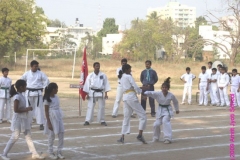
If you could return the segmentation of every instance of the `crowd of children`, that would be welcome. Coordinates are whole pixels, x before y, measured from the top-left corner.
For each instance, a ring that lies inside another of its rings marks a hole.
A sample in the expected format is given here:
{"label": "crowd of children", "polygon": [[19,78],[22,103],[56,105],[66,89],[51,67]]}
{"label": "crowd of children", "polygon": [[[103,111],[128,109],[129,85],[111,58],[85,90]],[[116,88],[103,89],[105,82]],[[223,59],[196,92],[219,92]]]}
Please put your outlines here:
{"label": "crowd of children", "polygon": [[[0,80],[0,123],[2,123],[4,116],[11,125],[12,136],[7,143],[5,148],[1,156],[2,160],[10,160],[7,155],[14,144],[18,139],[22,132],[25,136],[26,140],[33,159],[44,159],[44,156],[38,154],[34,146],[31,136],[31,127],[34,116],[40,126],[40,130],[44,130],[44,134],[48,134],[48,146],[49,158],[54,159],[64,159],[62,152],[64,141],[64,134],[63,115],[60,106],[58,95],[57,97],[58,87],[56,83],[50,83],[46,75],[40,71],[37,61],[31,61],[31,70],[27,72],[13,85],[11,80],[8,76],[9,69],[5,68],[2,69],[3,76]],[[134,113],[138,114],[139,122],[139,133],[136,139],[145,144],[147,143],[143,136],[143,131],[146,127],[147,119],[145,108],[140,103],[136,94],[141,94],[141,101],[146,101],[147,97],[154,99],[158,102],[158,108],[156,113],[152,108],[151,113],[152,117],[156,116],[156,120],[153,125],[153,142],[159,141],[161,131],[160,126],[163,125],[164,143],[168,144],[172,142],[172,134],[171,119],[173,116],[173,111],[172,102],[177,115],[179,112],[179,105],[177,100],[173,93],[169,92],[170,86],[170,77],[165,80],[161,86],[161,91],[155,91],[151,88],[158,80],[157,74],[150,68],[146,69],[146,74],[141,74],[141,79],[153,80],[152,86],[147,84],[140,87],[137,86],[131,74],[131,66],[127,63],[126,59],[121,60],[122,66],[118,71],[118,91],[115,104],[113,110],[112,117],[116,118],[121,99],[123,100],[124,108],[124,117],[122,125],[122,134],[118,142],[124,143],[124,136],[130,133],[130,120]],[[230,106],[228,94],[228,86],[231,85],[231,91],[236,97],[235,106],[240,106],[240,77],[237,73],[237,69],[233,69],[230,77],[225,67],[218,65],[218,68],[212,68],[212,62],[208,62],[208,70],[205,65],[201,67],[201,72],[199,76],[198,88],[200,92],[199,101],[199,105],[208,105],[208,96],[210,93],[211,105],[216,106]],[[94,71],[87,76],[83,89],[87,93],[88,105],[84,126],[88,126],[93,120],[93,115],[96,101],[99,105],[97,120],[101,125],[106,126],[105,117],[105,100],[109,98],[107,93],[111,90],[107,77],[104,73],[100,71],[100,63],[96,61],[93,65]],[[180,78],[184,83],[183,95],[181,104],[185,104],[186,98],[188,95],[187,104],[192,105],[192,92],[193,80],[197,77],[191,73],[191,69],[187,66],[186,71]],[[55,135],[58,135],[58,145],[56,154],[54,154],[53,147],[53,143],[55,139]],[[13,101],[13,113],[12,120],[10,120],[11,107],[10,102],[11,97]],[[44,96],[41,95],[44,88]],[[146,63],[150,63],[152,61],[146,61]],[[156,77],[151,76],[150,72]],[[4,115],[4,106],[6,106],[5,111]],[[44,116],[44,109],[45,111],[45,119]]]}
{"label": "crowd of children", "polygon": [[[222,66],[220,63],[217,67],[218,68],[212,68],[212,62],[208,62],[208,70],[205,65],[201,67],[201,72],[198,77],[199,79],[198,85],[199,93],[199,106],[208,106],[209,101],[208,99],[208,95],[210,95],[210,104],[213,106],[223,107],[225,106],[230,107],[230,103],[228,90],[228,86],[231,86],[230,92],[234,94],[236,98],[235,99],[234,107],[240,107],[240,77],[237,72],[237,69],[233,69],[230,75],[227,72],[227,68]],[[181,104],[185,104],[186,95],[187,93],[188,99],[188,104],[191,104],[192,88],[192,86],[193,80],[197,77],[191,73],[190,74],[190,69],[188,66],[186,69],[186,73],[182,75],[180,79],[184,82],[184,88],[182,102]]]}

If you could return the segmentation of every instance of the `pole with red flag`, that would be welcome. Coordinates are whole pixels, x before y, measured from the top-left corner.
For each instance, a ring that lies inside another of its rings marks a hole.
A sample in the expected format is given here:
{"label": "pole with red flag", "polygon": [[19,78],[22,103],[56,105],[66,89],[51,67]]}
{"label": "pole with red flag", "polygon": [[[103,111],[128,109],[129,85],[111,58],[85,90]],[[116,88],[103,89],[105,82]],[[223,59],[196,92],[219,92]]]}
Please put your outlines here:
{"label": "pole with red flag", "polygon": [[[84,49],[82,61],[81,71],[80,80],[79,96],[79,112],[79,116],[81,116],[81,110],[82,112],[81,105],[81,99],[82,97],[82,100],[85,100],[87,93],[83,91],[83,87],[85,83],[86,79],[88,75],[88,68],[87,59],[86,50],[86,46]],[[80,99],[80,95],[81,97]]]}

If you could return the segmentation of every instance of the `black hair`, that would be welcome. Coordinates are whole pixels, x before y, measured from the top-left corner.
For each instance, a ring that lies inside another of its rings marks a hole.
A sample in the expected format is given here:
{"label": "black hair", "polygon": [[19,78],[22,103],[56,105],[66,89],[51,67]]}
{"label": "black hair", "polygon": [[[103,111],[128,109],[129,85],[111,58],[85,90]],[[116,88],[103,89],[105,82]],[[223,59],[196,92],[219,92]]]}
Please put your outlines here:
{"label": "black hair", "polygon": [[125,73],[126,73],[127,70],[131,68],[132,67],[128,64],[124,64],[122,67],[122,72]]}
{"label": "black hair", "polygon": [[42,71],[40,70],[42,69],[38,68],[39,71]]}
{"label": "black hair", "polygon": [[226,67],[221,67],[222,70],[226,71]]}
{"label": "black hair", "polygon": [[126,62],[127,64],[127,60],[128,59],[124,58],[121,60],[121,64],[122,62]]}
{"label": "black hair", "polygon": [[100,65],[100,63],[98,62],[94,62],[93,65],[94,68],[97,64]]}
{"label": "black hair", "polygon": [[162,87],[165,86],[169,89],[170,89],[170,79],[172,78],[168,77],[169,78],[165,79],[163,85],[162,83]]}
{"label": "black hair", "polygon": [[7,68],[2,68],[2,73],[6,72],[4,71],[9,71],[9,69]]}
{"label": "black hair", "polygon": [[206,70],[206,66],[202,66],[201,68],[202,70]]}
{"label": "black hair", "polygon": [[217,67],[224,67],[220,64],[218,64]]}
{"label": "black hair", "polygon": [[[25,87],[27,85],[25,80],[20,79],[18,80],[17,80],[15,84],[11,85],[10,92],[10,97],[12,97],[17,94],[17,90],[15,90],[20,88],[21,87]],[[15,89],[15,86],[17,88]]]}
{"label": "black hair", "polygon": [[57,89],[58,88],[57,84],[52,82],[53,83],[51,83],[46,87],[45,88],[44,92],[43,101],[46,100],[49,102],[52,102],[51,98],[50,100],[50,95],[53,89]]}
{"label": "black hair", "polygon": [[152,62],[150,60],[146,60],[145,63],[149,63],[151,66]]}
{"label": "black hair", "polygon": [[187,66],[186,71],[189,70],[190,71],[191,70],[189,66],[188,68]]}
{"label": "black hair", "polygon": [[39,62],[35,61],[37,60],[32,60],[34,61],[31,61],[30,66],[32,67],[34,65],[39,65]]}
{"label": "black hair", "polygon": [[118,74],[118,78],[121,79],[123,72],[121,69]]}
{"label": "black hair", "polygon": [[236,72],[237,74],[237,69],[232,69],[232,72]]}
{"label": "black hair", "polygon": [[207,63],[210,64],[211,64],[211,67],[213,63],[211,61]]}
{"label": "black hair", "polygon": [[212,71],[217,71],[217,69],[216,68],[212,68]]}

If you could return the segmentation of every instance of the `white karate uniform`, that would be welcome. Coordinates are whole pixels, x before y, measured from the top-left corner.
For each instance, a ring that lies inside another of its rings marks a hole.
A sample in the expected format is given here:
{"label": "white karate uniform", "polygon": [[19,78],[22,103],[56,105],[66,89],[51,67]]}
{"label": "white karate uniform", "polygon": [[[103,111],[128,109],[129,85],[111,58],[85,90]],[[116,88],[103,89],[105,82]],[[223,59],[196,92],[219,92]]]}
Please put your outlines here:
{"label": "white karate uniform", "polygon": [[[209,85],[208,88],[208,92],[210,96],[211,102],[212,104],[212,99],[214,99],[212,92],[211,85]],[[212,67],[211,69],[207,69],[206,72],[208,74],[209,80],[211,78],[212,72]]]}
{"label": "white karate uniform", "polygon": [[129,134],[130,132],[130,121],[133,111],[138,115],[139,121],[139,130],[143,130],[146,128],[147,118],[145,110],[144,110],[139,102],[137,95],[137,94],[141,94],[142,90],[137,86],[132,76],[124,73],[122,76],[121,80],[123,96],[124,108],[124,117],[122,125],[122,129],[121,133],[124,134]]}
{"label": "white karate uniform", "polygon": [[54,96],[49,98],[53,101],[52,102],[48,102],[45,98],[44,103],[44,105],[48,105],[49,107],[49,118],[52,125],[53,131],[49,130],[47,121],[46,119],[44,130],[44,134],[48,134],[48,150],[49,154],[53,154],[53,146],[55,138],[55,135],[58,135],[58,139],[57,156],[59,153],[60,155],[63,148],[64,140],[64,128],[63,121],[62,117],[63,117],[62,111],[60,107],[60,103],[59,99],[57,95]]}
{"label": "white karate uniform", "polygon": [[186,94],[188,94],[188,103],[191,104],[192,92],[192,82],[195,77],[196,79],[196,76],[191,73],[188,74],[186,73],[182,75],[181,78],[181,79],[186,81],[184,85],[183,95],[182,102],[184,103],[186,98]]}
{"label": "white karate uniform", "polygon": [[[25,72],[21,78],[22,79],[26,81],[27,85],[27,90],[26,89],[25,95],[27,104],[25,105],[33,107],[33,111],[30,112],[32,117],[32,119],[35,115],[37,124],[44,124],[44,114],[42,93],[41,89],[44,89],[49,83],[48,77],[42,72],[38,70],[36,72],[32,72],[30,69],[29,71]],[[28,90],[29,89],[37,89],[36,91],[32,91]],[[29,103],[30,101],[30,105]]]}
{"label": "white karate uniform", "polygon": [[199,83],[200,92],[199,101],[199,105],[203,105],[201,104],[207,105],[208,103],[208,89],[207,91],[208,83],[209,75],[205,72],[204,74],[202,73],[199,74],[200,84]]}
{"label": "white karate uniform", "polygon": [[231,79],[231,94],[232,92],[235,96],[234,106],[237,107],[235,106],[240,106],[240,94],[237,90],[239,89],[240,83],[240,76],[238,75],[234,76],[232,76]]}
{"label": "white karate uniform", "polygon": [[[10,78],[6,77],[1,77],[0,80],[0,120],[3,120],[3,118],[7,118],[5,119],[10,120],[11,116],[11,109],[10,100],[10,96],[9,92],[11,88],[12,80]],[[5,109],[5,114],[4,111],[4,106],[6,106]]]}
{"label": "white karate uniform", "polygon": [[[29,112],[18,113],[14,112],[13,114],[12,121],[10,129],[11,129],[12,133],[11,137],[7,143],[7,144],[3,152],[3,155],[6,156],[8,156],[7,155],[14,144],[18,139],[20,135],[21,132],[23,132],[28,146],[30,152],[34,155],[38,155],[38,154],[33,143],[31,136],[31,130],[30,132],[31,126],[31,117],[29,114]],[[26,100],[22,93],[18,93],[13,97],[13,101],[18,100],[19,102],[18,107],[19,109],[23,109],[26,108]]]}
{"label": "white karate uniform", "polygon": [[229,75],[226,73],[222,74],[221,73],[218,77],[218,82],[217,80],[218,84],[218,87],[223,87],[223,89],[221,89],[219,88],[220,97],[221,101],[221,106],[227,105],[228,107],[230,104],[229,99],[227,91],[229,82]]}
{"label": "white karate uniform", "polygon": [[[97,101],[98,101],[98,110],[97,121],[100,122],[105,122],[105,100],[104,96],[105,92],[107,92],[111,90],[110,85],[108,81],[107,77],[104,73],[99,71],[98,75],[97,75],[93,72],[87,76],[86,82],[85,83],[83,89],[84,92],[88,93],[89,97],[88,102],[88,107],[85,121],[90,122],[92,122],[94,117],[94,108]],[[91,89],[98,89],[103,90],[100,92],[96,92],[93,90]]]}
{"label": "white karate uniform", "polygon": [[[220,103],[218,95],[219,91],[218,90],[217,81],[216,82],[212,82],[210,83],[211,89],[211,96],[212,94],[211,100],[211,104],[214,105],[219,105]],[[210,78],[211,80],[218,80],[218,75],[216,74],[213,75],[213,73]]]}
{"label": "white karate uniform", "polygon": [[[123,96],[122,90],[121,86],[120,79],[118,79],[118,84],[117,88],[116,97],[113,109],[112,116],[117,116],[118,114],[118,109]],[[117,69],[116,74],[119,75],[119,71],[122,70],[122,67],[121,67]]]}
{"label": "white karate uniform", "polygon": [[[144,94],[155,99],[159,104],[159,106],[156,115],[156,120],[153,125],[154,125],[153,130],[154,128],[153,135],[153,141],[158,140],[160,139],[160,135],[161,131],[160,125],[163,125],[164,140],[168,140],[171,141],[172,139],[172,129],[170,120],[173,115],[173,110],[171,104],[171,100],[173,103],[174,107],[176,111],[179,111],[179,108],[178,101],[174,95],[171,93],[169,91],[165,98],[165,95],[161,92],[163,91],[145,91]],[[167,108],[165,107],[160,106],[160,105],[164,105],[168,106]]]}

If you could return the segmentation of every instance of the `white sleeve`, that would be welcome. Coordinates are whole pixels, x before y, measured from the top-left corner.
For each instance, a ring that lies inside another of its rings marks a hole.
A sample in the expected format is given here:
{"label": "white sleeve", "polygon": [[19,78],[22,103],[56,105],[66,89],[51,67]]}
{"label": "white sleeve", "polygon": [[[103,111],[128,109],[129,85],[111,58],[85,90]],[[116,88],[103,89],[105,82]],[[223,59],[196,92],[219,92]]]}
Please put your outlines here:
{"label": "white sleeve", "polygon": [[87,76],[85,83],[83,87],[83,91],[87,93],[89,93],[90,83],[90,78],[91,74]]}
{"label": "white sleeve", "polygon": [[201,72],[198,77],[200,80],[201,76]]}
{"label": "white sleeve", "polygon": [[104,73],[104,92],[107,92],[111,90],[109,82],[107,77]]}
{"label": "white sleeve", "polygon": [[180,77],[183,81],[183,77],[184,79],[185,74],[184,74]]}
{"label": "white sleeve", "polygon": [[118,68],[116,71],[116,74],[118,77],[120,69]]}
{"label": "white sleeve", "polygon": [[174,95],[172,95],[172,97],[173,105],[176,111],[179,111],[179,105],[178,101]]}
{"label": "white sleeve", "polygon": [[27,76],[28,72],[25,72],[20,79],[27,81]]}
{"label": "white sleeve", "polygon": [[41,71],[42,77],[43,86],[45,89],[46,85],[47,87],[50,82],[47,76],[47,75],[42,72]]}
{"label": "white sleeve", "polygon": [[142,91],[143,90],[139,88],[135,82],[132,76],[127,76],[130,78],[128,78],[130,83],[133,87],[137,94],[140,94]]}
{"label": "white sleeve", "polygon": [[154,99],[158,99],[156,98],[160,96],[160,94],[157,94],[160,92],[152,91],[145,91],[144,94],[145,95]]}

